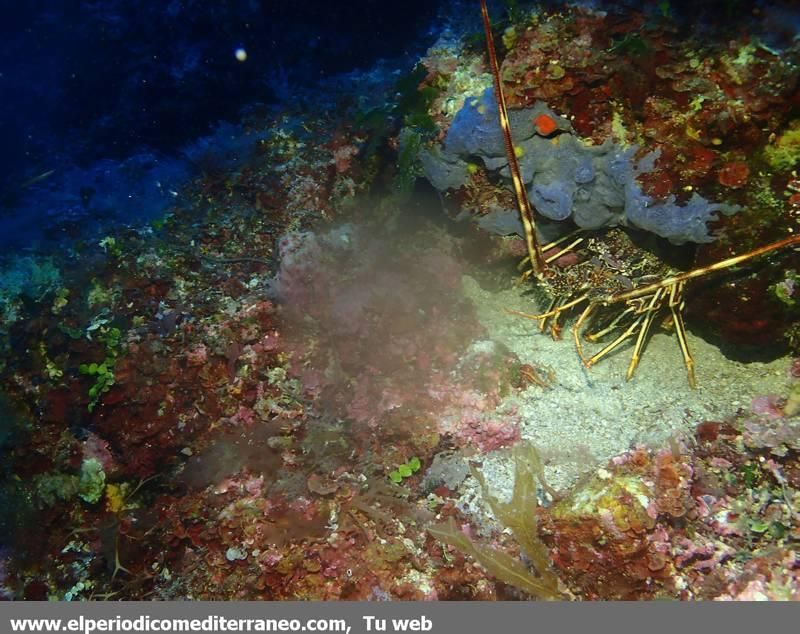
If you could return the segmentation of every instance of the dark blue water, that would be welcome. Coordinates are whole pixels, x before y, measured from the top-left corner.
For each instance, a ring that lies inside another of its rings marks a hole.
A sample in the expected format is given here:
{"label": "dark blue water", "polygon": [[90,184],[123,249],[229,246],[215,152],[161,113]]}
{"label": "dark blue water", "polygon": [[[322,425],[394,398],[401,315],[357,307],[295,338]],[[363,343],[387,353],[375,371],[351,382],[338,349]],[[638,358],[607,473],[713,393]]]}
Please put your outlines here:
{"label": "dark blue water", "polygon": [[[128,222],[157,215],[175,199],[174,193],[193,170],[192,144],[216,131],[219,121],[238,123],[244,107],[273,107],[312,92],[319,80],[373,64],[378,58],[407,59],[431,43],[431,21],[440,3],[363,0],[349,3],[234,0],[222,3],[184,1],[146,2],[123,0],[96,2],[68,0],[61,2],[37,1],[6,4],[0,29],[0,216],[3,246],[26,247],[42,238],[81,234],[75,223]],[[244,61],[236,57],[236,50],[247,52]]]}

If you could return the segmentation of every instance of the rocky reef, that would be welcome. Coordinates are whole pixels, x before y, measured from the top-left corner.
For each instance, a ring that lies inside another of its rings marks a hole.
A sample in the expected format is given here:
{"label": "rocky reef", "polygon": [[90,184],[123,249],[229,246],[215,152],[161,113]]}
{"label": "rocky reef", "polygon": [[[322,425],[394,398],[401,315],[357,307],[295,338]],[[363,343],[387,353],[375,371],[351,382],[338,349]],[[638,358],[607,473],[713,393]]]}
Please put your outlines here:
{"label": "rocky reef", "polygon": [[[0,599],[450,600],[561,599],[796,600],[800,595],[800,377],[796,250],[777,253],[729,275],[686,286],[687,325],[698,356],[699,389],[690,393],[668,319],[654,325],[649,354],[634,382],[625,382],[625,354],[588,373],[568,343],[553,341],[515,313],[548,308],[517,282],[522,243],[482,44],[470,37],[474,23],[451,18],[438,40],[412,68],[383,65],[322,81],[282,108],[248,111],[242,122],[191,146],[199,167],[145,223],[104,226],[53,251],[3,257],[0,287]],[[517,155],[544,234],[553,237],[578,228],[601,238],[610,226],[650,248],[649,257],[677,271],[708,264],[795,231],[800,207],[797,42],[770,42],[743,35],[767,23],[768,16],[740,16],[747,30],[692,32],[671,13],[572,9],[510,11],[496,27]],[[623,276],[626,264],[609,250],[600,255]],[[569,252],[553,262],[561,271],[576,261]]]}

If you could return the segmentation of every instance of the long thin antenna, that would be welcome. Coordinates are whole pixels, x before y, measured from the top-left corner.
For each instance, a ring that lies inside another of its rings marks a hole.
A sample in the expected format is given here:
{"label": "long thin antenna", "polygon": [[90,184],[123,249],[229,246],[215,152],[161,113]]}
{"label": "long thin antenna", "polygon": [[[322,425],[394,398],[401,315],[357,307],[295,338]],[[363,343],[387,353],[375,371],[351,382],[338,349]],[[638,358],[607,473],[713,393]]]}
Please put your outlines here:
{"label": "long thin antenna", "polygon": [[493,78],[495,98],[497,102],[501,127],[518,209],[524,229],[528,253],[535,277],[541,277],[547,267],[535,230],[535,223],[533,209],[525,189],[513,143],[504,95],[502,89],[500,75],[487,7],[486,0],[480,0],[487,45],[490,67]]}
{"label": "long thin antenna", "polygon": [[614,302],[631,300],[648,295],[659,288],[670,286],[703,276],[713,272],[729,268],[764,254],[789,246],[800,244],[800,235],[795,235],[757,248],[748,252],[702,267],[697,268],[654,283],[614,295],[609,296]]}

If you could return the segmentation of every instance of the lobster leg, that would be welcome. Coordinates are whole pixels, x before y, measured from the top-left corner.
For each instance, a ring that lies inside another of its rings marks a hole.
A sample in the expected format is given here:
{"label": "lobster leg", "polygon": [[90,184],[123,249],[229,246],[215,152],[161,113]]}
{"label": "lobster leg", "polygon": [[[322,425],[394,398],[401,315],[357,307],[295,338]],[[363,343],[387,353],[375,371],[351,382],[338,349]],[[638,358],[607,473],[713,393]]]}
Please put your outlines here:
{"label": "lobster leg", "polygon": [[608,296],[604,299],[609,304],[648,296],[658,288],[671,288],[678,284],[707,275],[711,273],[735,266],[756,257],[773,251],[800,243],[800,235],[794,235],[779,241],[768,244],[746,253],[726,259],[708,266],[697,268],[651,284],[632,289],[632,290]]}
{"label": "lobster leg", "polygon": [[[542,246],[543,251],[548,251],[552,249],[566,241],[571,239],[577,235],[579,235],[584,230],[578,230],[566,234],[557,239]],[[572,246],[576,245],[584,239],[582,237],[575,240]]]}
{"label": "lobster leg", "polygon": [[619,345],[633,334],[640,325],[646,315],[640,315],[626,330],[613,341],[600,351],[586,361],[584,363],[587,368],[594,365],[603,357],[615,349]]}
{"label": "lobster leg", "polygon": [[578,318],[572,328],[572,331],[576,349],[583,364],[587,366],[587,360],[584,356],[581,342],[580,341],[580,329],[582,326],[588,319],[598,305],[596,302],[590,302]]}
{"label": "lobster leg", "polygon": [[515,310],[507,309],[506,312],[529,319],[537,321],[558,315],[563,312],[577,305],[588,298],[588,293],[585,293],[570,301],[556,305],[544,313],[534,315]]}
{"label": "lobster leg", "polygon": [[619,327],[620,322],[628,315],[631,313],[635,313],[637,307],[630,306],[623,311],[615,316],[610,322],[606,322],[607,325],[596,332],[584,334],[583,339],[592,343],[596,343],[606,335]]}
{"label": "lobster leg", "polygon": [[[549,313],[555,308],[556,308],[559,302],[560,297],[554,297],[551,301],[548,307],[546,312]],[[539,331],[543,333],[546,329],[548,318],[540,319]]]}
{"label": "lobster leg", "polygon": [[629,381],[632,377],[637,367],[641,357],[641,353],[645,342],[646,337],[652,323],[655,313],[661,305],[661,301],[665,293],[664,289],[658,289],[653,295],[646,309],[644,316],[644,320],[641,326],[626,375],[626,380]]}
{"label": "lobster leg", "polygon": [[[547,252],[582,232],[579,230],[567,234],[551,242],[541,246],[542,252]],[[575,239],[567,248],[560,250],[557,256],[550,256],[544,263],[548,263],[556,259],[582,242],[585,238],[581,237]],[[526,256],[517,266],[518,270],[522,271],[525,266],[530,262],[530,257]],[[524,281],[532,275],[532,270],[527,268],[522,275],[522,281]]]}
{"label": "lobster leg", "polygon": [[[553,340],[560,340],[562,327],[559,322],[565,311],[560,309],[550,320],[549,331],[550,329],[550,335]],[[561,297],[555,307],[560,308],[566,304],[569,297]]]}
{"label": "lobster leg", "polygon": [[691,388],[696,390],[697,386],[694,368],[694,361],[688,346],[685,325],[683,320],[682,311],[684,303],[682,298],[683,282],[679,282],[670,288],[670,292],[669,305],[672,315],[678,340],[684,360],[687,371],[688,381]]}
{"label": "lobster leg", "polygon": [[545,263],[549,264],[559,258],[563,255],[571,251],[575,247],[583,241],[583,238],[578,238],[565,247],[561,249],[554,254],[549,256],[545,259]]}

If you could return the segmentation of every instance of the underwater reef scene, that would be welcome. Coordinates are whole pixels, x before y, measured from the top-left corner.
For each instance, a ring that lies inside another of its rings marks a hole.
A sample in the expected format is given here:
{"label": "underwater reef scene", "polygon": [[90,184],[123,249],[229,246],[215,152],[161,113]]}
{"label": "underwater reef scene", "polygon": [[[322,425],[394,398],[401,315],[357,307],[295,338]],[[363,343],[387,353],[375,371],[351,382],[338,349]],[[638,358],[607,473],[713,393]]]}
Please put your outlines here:
{"label": "underwater reef scene", "polygon": [[[480,0],[432,4],[393,25],[389,6],[361,49],[347,46],[359,28],[335,35],[331,13],[293,22],[286,4],[272,42],[228,46],[229,64],[246,69],[243,79],[218,59],[198,75],[205,51],[185,43],[218,23],[222,41],[236,31],[229,15],[257,24],[257,3],[144,3],[140,21],[166,15],[177,30],[170,62],[153,60],[153,45],[136,44],[126,77],[173,79],[188,98],[179,112],[160,102],[170,139],[141,110],[132,79],[116,100],[106,95],[81,125],[68,92],[63,120],[77,131],[59,146],[52,131],[52,167],[10,161],[3,177],[0,284],[0,600],[798,600],[800,595],[800,11],[794,2],[527,3],[490,1],[485,23]],[[91,15],[117,43],[132,37],[136,3],[117,1]],[[208,85],[238,102],[211,101],[204,122],[190,120]],[[70,90],[99,88],[98,74]],[[358,19],[351,9],[336,25]]]}

